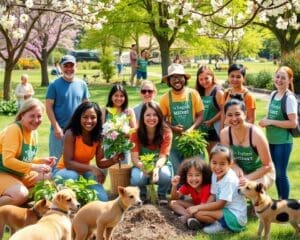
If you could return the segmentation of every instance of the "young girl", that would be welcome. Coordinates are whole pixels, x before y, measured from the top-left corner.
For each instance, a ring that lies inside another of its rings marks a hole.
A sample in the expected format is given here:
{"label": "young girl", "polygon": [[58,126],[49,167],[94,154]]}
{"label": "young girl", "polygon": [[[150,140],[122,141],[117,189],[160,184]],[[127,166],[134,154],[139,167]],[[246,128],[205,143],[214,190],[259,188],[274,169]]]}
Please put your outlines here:
{"label": "young girl", "polygon": [[[81,174],[85,179],[92,178],[96,180],[99,183],[90,187],[97,191],[99,200],[103,201],[107,201],[108,199],[107,195],[102,185],[105,180],[105,175],[100,168],[107,168],[120,161],[120,155],[117,155],[110,159],[105,159],[102,146],[101,145],[101,132],[102,130],[101,113],[99,106],[95,103],[91,102],[85,102],[78,106],[65,130],[63,154],[56,167],[59,170],[54,172],[56,176],[60,176],[64,179],[78,179]],[[96,157],[96,166],[90,164],[91,160]]]}
{"label": "young girl", "polygon": [[[229,67],[228,72],[228,77],[230,88],[225,91],[224,94],[224,104],[233,98],[236,98],[244,102],[246,106],[246,121],[250,123],[254,123],[255,121],[255,108],[256,110],[255,98],[251,92],[244,86],[244,84],[246,80],[246,68],[241,64],[233,64]],[[221,129],[224,127],[225,123],[225,118],[224,113],[222,113],[221,118]]]}
{"label": "young girl", "polygon": [[[293,145],[293,139],[288,129],[296,127],[298,122],[297,117],[297,101],[293,93],[293,72],[288,66],[281,66],[276,72],[274,78],[274,83],[277,90],[272,93],[267,116],[259,122],[261,127],[266,127],[266,132],[272,158],[276,171],[276,186],[279,199],[288,199],[289,197],[290,186],[287,171],[288,164]],[[286,93],[286,111],[288,119],[284,118],[281,108],[282,100]]]}
{"label": "young girl", "polygon": [[207,203],[189,207],[187,210],[189,214],[193,214],[194,218],[188,219],[188,224],[193,227],[198,225],[200,227],[201,223],[208,223],[211,224],[203,228],[204,233],[212,234],[228,230],[235,232],[239,232],[243,230],[247,220],[247,206],[244,197],[238,193],[239,183],[239,179],[231,167],[233,163],[233,157],[231,151],[225,146],[218,144],[211,150],[210,157],[210,167],[212,171],[212,177],[211,194],[207,202]]}
{"label": "young girl", "polygon": [[[130,128],[136,128],[136,120],[134,112],[132,108],[128,108],[128,96],[125,88],[120,84],[115,84],[111,89],[109,93],[108,100],[106,106],[107,107],[116,109],[117,115],[121,115],[125,114],[128,118]],[[106,108],[102,108],[102,121],[103,123],[107,120],[112,118],[112,116]],[[124,154],[125,158],[123,162],[124,163],[130,163],[130,152],[125,152]]]}
{"label": "young girl", "polygon": [[[132,134],[130,139],[134,143],[134,147],[131,151],[131,156],[134,166],[131,173],[131,184],[135,186],[139,186],[141,190],[141,197],[143,201],[147,201],[147,196],[146,185],[149,183],[150,177],[152,182],[158,184],[158,198],[160,204],[167,204],[166,194],[170,189],[172,173],[172,167],[171,163],[168,159],[172,141],[172,131],[164,122],[162,114],[158,104],[151,102],[143,104],[138,130]],[[154,153],[158,159],[154,163],[154,169],[151,176],[143,170],[144,163],[140,160],[140,156],[149,153]]]}
{"label": "young girl", "polygon": [[201,131],[207,134],[205,137],[208,142],[207,149],[208,154],[213,146],[220,141],[219,137],[220,125],[221,111],[223,104],[223,97],[224,93],[220,86],[216,83],[216,79],[214,73],[209,67],[205,66],[201,66],[198,71],[196,77],[196,89],[199,93],[203,102],[204,106],[203,122],[200,126]]}
{"label": "young girl", "polygon": [[[209,167],[203,160],[198,157],[193,157],[184,160],[180,166],[178,175],[174,176],[172,180],[171,200],[170,204],[170,208],[176,213],[181,215],[180,220],[185,223],[192,215],[188,213],[187,209],[192,206],[198,205],[199,204],[206,203],[210,194],[211,171]],[[191,199],[185,200],[180,200],[184,196],[190,195]],[[180,183],[182,187],[177,188]]]}

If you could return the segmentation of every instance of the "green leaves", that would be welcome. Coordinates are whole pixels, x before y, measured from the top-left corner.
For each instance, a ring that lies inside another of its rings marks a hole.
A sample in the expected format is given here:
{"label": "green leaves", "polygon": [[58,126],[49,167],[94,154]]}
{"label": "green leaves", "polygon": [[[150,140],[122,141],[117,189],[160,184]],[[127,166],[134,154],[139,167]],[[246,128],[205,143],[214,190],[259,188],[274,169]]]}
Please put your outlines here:
{"label": "green leaves", "polygon": [[53,180],[43,180],[39,182],[31,189],[30,194],[30,198],[33,198],[35,202],[39,200],[44,198],[48,200],[51,200],[54,194],[61,188],[66,187],[72,189],[76,194],[76,195],[78,202],[80,202],[81,206],[82,206],[91,201],[98,200],[97,193],[96,191],[90,188],[89,187],[98,183],[94,180],[90,179],[86,179],[81,176],[78,180],[69,179],[64,181],[61,177],[57,177]]}
{"label": "green leaves", "polygon": [[203,155],[205,154],[207,142],[204,137],[206,134],[201,132],[197,130],[194,130],[189,132],[185,132],[181,135],[176,137],[178,151],[182,154],[184,158],[188,158],[199,154]]}
{"label": "green leaves", "polygon": [[16,114],[18,110],[16,100],[13,100],[7,101],[4,100],[0,102],[0,113],[6,115],[11,116]]}
{"label": "green leaves", "polygon": [[148,154],[140,155],[140,160],[142,161],[143,165],[143,170],[148,173],[150,173],[154,170],[155,166],[156,154],[152,153],[146,153]]}

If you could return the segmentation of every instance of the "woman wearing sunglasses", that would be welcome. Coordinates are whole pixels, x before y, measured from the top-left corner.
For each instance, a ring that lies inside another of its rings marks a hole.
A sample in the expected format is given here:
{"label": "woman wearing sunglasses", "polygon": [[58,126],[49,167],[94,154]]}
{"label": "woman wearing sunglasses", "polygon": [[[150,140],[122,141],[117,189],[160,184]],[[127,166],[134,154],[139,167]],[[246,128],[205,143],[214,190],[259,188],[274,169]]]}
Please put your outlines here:
{"label": "woman wearing sunglasses", "polygon": [[148,80],[145,80],[141,82],[140,94],[142,102],[134,107],[134,111],[136,119],[136,122],[139,123],[141,111],[143,104],[146,103],[153,101],[157,93],[157,90],[154,83],[152,81]]}

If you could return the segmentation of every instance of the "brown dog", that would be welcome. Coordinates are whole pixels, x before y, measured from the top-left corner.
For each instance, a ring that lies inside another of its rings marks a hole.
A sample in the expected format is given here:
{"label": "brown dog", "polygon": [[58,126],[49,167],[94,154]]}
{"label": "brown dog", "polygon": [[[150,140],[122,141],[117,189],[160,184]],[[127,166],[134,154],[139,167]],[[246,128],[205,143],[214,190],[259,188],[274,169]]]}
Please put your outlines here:
{"label": "brown dog", "polygon": [[0,206],[0,239],[2,239],[3,235],[4,227],[5,225],[9,227],[10,228],[11,236],[17,230],[24,227],[28,225],[35,224],[50,208],[50,206],[51,202],[44,199],[36,202],[32,208],[22,208],[17,206],[11,205]]}
{"label": "brown dog", "polygon": [[119,197],[114,200],[108,201],[109,202],[94,201],[87,204],[78,211],[73,220],[72,228],[75,234],[75,240],[82,240],[89,239],[95,230],[97,240],[101,240],[105,239],[107,240],[111,239],[112,230],[118,223],[121,219],[124,212],[128,207],[135,205],[141,205],[142,203],[139,196],[140,194],[139,188],[135,187],[123,187],[119,186],[118,189]]}
{"label": "brown dog", "polygon": [[69,217],[69,212],[72,210],[76,211],[79,207],[79,203],[76,199],[75,193],[70,189],[63,189],[54,195],[50,209],[37,223],[26,227],[16,232],[10,239],[13,240],[29,239],[32,240],[62,240],[60,239],[68,240],[72,240],[71,231],[71,221]]}
{"label": "brown dog", "polygon": [[288,222],[294,227],[296,231],[296,235],[298,235],[300,230],[300,201],[292,199],[286,200],[272,200],[271,197],[266,194],[263,184],[250,181],[245,185],[239,189],[240,194],[241,193],[251,200],[253,204],[256,214],[259,218],[260,222],[259,223],[258,235],[260,238],[264,229],[264,239],[269,240],[270,238],[270,227],[272,222],[277,223],[284,223]]}

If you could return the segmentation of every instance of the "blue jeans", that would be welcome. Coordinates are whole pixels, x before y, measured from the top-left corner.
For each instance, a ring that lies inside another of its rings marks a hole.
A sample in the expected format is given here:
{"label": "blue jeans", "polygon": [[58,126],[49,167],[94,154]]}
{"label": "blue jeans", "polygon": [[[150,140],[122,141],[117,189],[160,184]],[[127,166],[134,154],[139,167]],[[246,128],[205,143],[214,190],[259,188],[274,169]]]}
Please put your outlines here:
{"label": "blue jeans", "polygon": [[[55,172],[54,176],[59,176],[67,180],[67,179],[71,179],[78,180],[80,176],[80,174],[73,170],[64,169],[60,169]],[[108,198],[107,193],[106,193],[102,184],[96,184],[89,187],[97,192],[98,198],[99,200],[104,201],[108,201]],[[91,179],[96,180],[96,177],[91,173],[93,172],[85,172],[82,176],[86,179]]]}
{"label": "blue jeans", "polygon": [[276,186],[278,194],[279,199],[288,199],[289,197],[290,189],[290,185],[289,180],[287,174],[287,170],[289,159],[291,152],[293,144],[289,143],[285,144],[269,144],[270,151],[272,159],[273,160],[276,172]]}
{"label": "blue jeans", "polygon": [[[158,195],[165,196],[169,190],[171,185],[172,171],[168,166],[163,166],[159,171],[158,189]],[[140,188],[141,194],[147,194],[147,190],[146,187],[150,182],[150,177],[145,175],[144,172],[139,169],[140,168],[133,167],[131,173],[131,179],[130,181],[132,186],[137,186]]]}
{"label": "blue jeans", "polygon": [[169,157],[171,161],[172,162],[174,175],[178,174],[178,171],[181,163],[183,162],[184,158],[175,148],[171,148]]}
{"label": "blue jeans", "polygon": [[61,158],[63,146],[63,139],[57,139],[55,136],[53,128],[51,126],[50,130],[49,139],[49,155],[51,156],[55,156],[57,159],[57,161]]}

